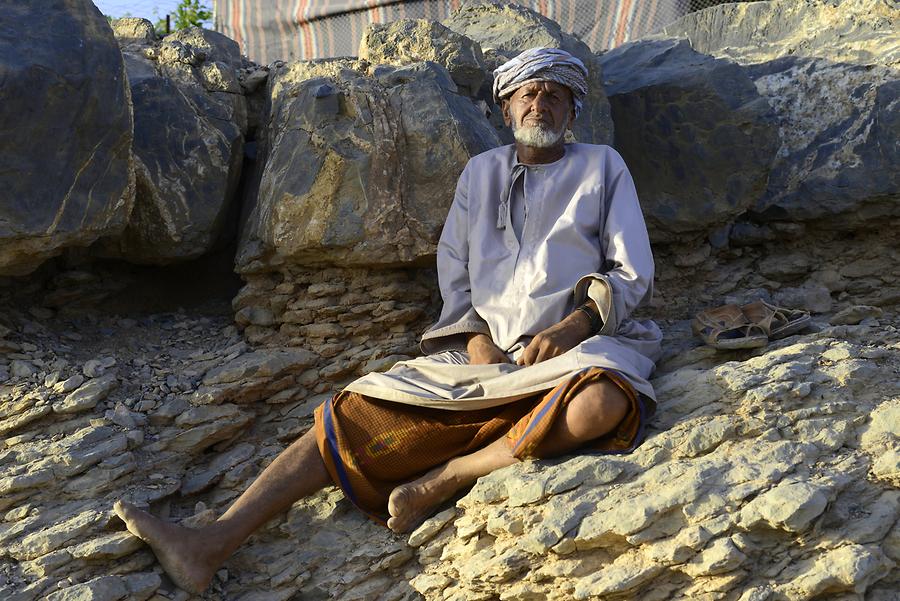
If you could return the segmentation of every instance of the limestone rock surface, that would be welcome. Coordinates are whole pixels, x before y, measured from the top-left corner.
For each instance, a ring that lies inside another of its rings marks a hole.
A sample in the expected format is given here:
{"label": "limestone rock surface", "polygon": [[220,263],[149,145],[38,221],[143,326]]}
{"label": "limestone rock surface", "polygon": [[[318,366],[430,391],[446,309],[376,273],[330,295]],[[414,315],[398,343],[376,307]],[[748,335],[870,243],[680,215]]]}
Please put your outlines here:
{"label": "limestone rock surface", "polygon": [[105,253],[139,263],[163,264],[197,257],[211,250],[222,232],[233,204],[242,166],[244,133],[247,120],[246,101],[238,80],[241,59],[237,43],[215,32],[197,28],[176,32],[158,42],[148,21],[129,18],[114,23],[125,60],[134,108],[134,152],[137,171],[137,193],[134,211],[124,233],[108,242]]}
{"label": "limestone rock surface", "polygon": [[107,23],[97,8],[89,0],[58,0],[53,2],[13,3],[5,6],[0,41],[0,69],[3,81],[0,91],[0,120],[4,125],[0,156],[0,275],[22,275],[35,270],[42,262],[69,247],[86,247],[102,236],[121,233],[130,214],[134,196],[134,174],[131,160],[132,116],[123,60]]}
{"label": "limestone rock surface", "polygon": [[788,340],[733,361],[705,357],[700,348],[688,353],[674,370],[663,364],[654,382],[660,401],[659,413],[647,441],[632,455],[592,456],[512,466],[480,479],[471,491],[456,503],[455,516],[437,515],[410,536],[423,571],[410,582],[426,599],[486,599],[501,586],[508,599],[585,599],[602,598],[657,599],[660,591],[685,599],[887,599],[897,590],[900,575],[895,535],[900,514],[900,493],[890,476],[881,476],[876,467],[888,457],[896,464],[897,422],[888,427],[898,383],[893,375],[900,359],[897,329],[839,325]]}
{"label": "limestone rock surface", "polygon": [[[566,50],[581,60],[588,70],[588,92],[581,115],[574,123],[571,130],[577,140],[584,143],[611,144],[613,139],[613,126],[610,117],[610,107],[603,89],[601,65],[588,46],[578,38],[562,31],[559,24],[520,4],[503,0],[469,0],[442,23],[450,29],[471,39],[478,43],[485,55],[485,63],[489,70],[486,83],[491,84],[493,80],[491,72],[502,63],[528,49],[535,47],[548,47]],[[495,104],[491,119],[498,127],[502,127],[502,118]],[[484,95],[484,100],[493,106],[489,86]]]}
{"label": "limestone rock surface", "polygon": [[[857,325],[832,325],[817,317],[811,331],[753,351],[718,354],[686,336],[687,320],[664,324],[668,349],[653,380],[661,404],[643,445],[633,454],[617,456],[582,455],[518,464],[484,477],[407,537],[399,537],[365,517],[333,487],[302,501],[261,529],[227,563],[203,598],[468,599],[558,599],[625,598],[650,601],[666,590],[671,598],[888,601],[900,582],[900,441],[897,373],[900,368],[900,322],[893,308]],[[226,314],[207,316],[182,311],[131,317],[99,314],[87,319],[45,309],[37,325],[28,306],[0,301],[7,345],[18,345],[13,358],[0,354],[0,364],[27,360],[34,372],[6,375],[0,394],[0,599],[190,598],[172,588],[145,547],[111,513],[112,502],[123,497],[184,525],[202,525],[223,511],[272,459],[310,425],[312,412],[346,376],[316,362],[311,353],[294,348],[250,350]],[[55,407],[73,394],[92,399],[74,412],[56,412]],[[384,284],[378,294],[401,298],[410,286]],[[339,294],[339,289],[321,283],[309,285],[315,294]]]}
{"label": "limestone rock surface", "polygon": [[[399,537],[365,517],[335,488],[326,488],[263,526],[217,573],[205,599],[513,600],[632,599],[639,601],[895,601],[900,584],[900,317],[900,219],[890,217],[878,187],[860,188],[859,220],[818,217],[804,209],[774,218],[768,209],[710,232],[704,230],[760,206],[721,204],[714,219],[696,209],[705,229],[671,230],[672,239],[657,245],[656,298],[643,314],[659,321],[666,338],[653,382],[661,404],[641,448],[627,456],[580,455],[521,463],[491,474],[445,505],[409,536]],[[201,526],[219,515],[283,449],[311,426],[314,408],[354,377],[415,355],[417,338],[439,306],[429,261],[460,168],[471,154],[499,143],[477,100],[454,79],[450,60],[379,66],[347,60],[272,65],[270,72],[229,63],[229,43],[193,30],[159,43],[142,20],[116,24],[122,47],[182,91],[202,81],[234,89],[227,74],[236,72],[239,89],[267,96],[272,124],[258,139],[265,182],[245,232],[239,267],[247,285],[213,314],[193,308],[127,312],[110,300],[125,282],[95,265],[61,266],[45,279],[0,281],[0,599],[190,599],[164,577],[153,555],[112,515],[112,502],[124,497],[173,522]],[[744,114],[752,132],[759,122],[748,80],[776,115],[781,115],[744,59],[658,40],[634,60],[651,89],[690,85],[717,123]],[[751,35],[763,54],[778,45],[799,54],[828,39],[830,57],[850,57],[866,47],[859,30],[880,37],[881,5],[854,1],[809,2],[717,8],[732,16],[777,5],[784,12]],[[689,332],[695,308],[758,299],[813,311],[808,330],[757,350],[722,353],[701,345]],[[837,18],[812,26],[791,16],[843,5],[849,18],[834,36]],[[721,78],[734,89],[723,89],[688,74],[690,65]],[[486,65],[502,56],[485,29],[481,41]],[[507,39],[548,26],[523,27],[509,10]],[[682,130],[716,144],[700,121],[685,121]],[[710,180],[716,199],[729,199],[720,180]],[[738,35],[727,46],[756,53]],[[689,136],[672,135],[673,146],[689,149]],[[89,298],[104,303],[91,311],[75,307]],[[776,120],[779,146],[785,144],[784,122]],[[788,46],[777,36],[791,28],[795,37]],[[887,51],[871,60],[893,61]],[[820,196],[811,187],[808,207]],[[755,182],[751,164],[744,181]]]}
{"label": "limestone rock surface", "polygon": [[[496,134],[468,97],[461,94],[446,70],[436,63],[425,62],[399,67],[382,65],[370,69],[356,61],[337,60],[320,63],[293,63],[282,66],[270,77],[271,112],[266,142],[267,153],[256,205],[244,228],[236,266],[243,273],[283,264],[403,265],[432,256],[460,172],[470,157],[499,144]],[[298,168],[297,157],[303,157],[303,169]]]}

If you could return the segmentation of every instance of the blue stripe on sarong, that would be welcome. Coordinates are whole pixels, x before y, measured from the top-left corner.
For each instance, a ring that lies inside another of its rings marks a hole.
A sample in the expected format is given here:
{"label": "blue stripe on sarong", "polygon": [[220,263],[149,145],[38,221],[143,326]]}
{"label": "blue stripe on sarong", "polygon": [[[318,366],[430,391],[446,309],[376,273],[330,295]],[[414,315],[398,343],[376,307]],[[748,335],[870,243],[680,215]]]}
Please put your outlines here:
{"label": "blue stripe on sarong", "polygon": [[339,452],[334,428],[332,412],[333,399],[330,399],[324,403],[323,411],[324,425],[326,437],[331,455],[339,478],[341,487],[350,500],[354,505],[358,505],[356,497],[351,486]]}

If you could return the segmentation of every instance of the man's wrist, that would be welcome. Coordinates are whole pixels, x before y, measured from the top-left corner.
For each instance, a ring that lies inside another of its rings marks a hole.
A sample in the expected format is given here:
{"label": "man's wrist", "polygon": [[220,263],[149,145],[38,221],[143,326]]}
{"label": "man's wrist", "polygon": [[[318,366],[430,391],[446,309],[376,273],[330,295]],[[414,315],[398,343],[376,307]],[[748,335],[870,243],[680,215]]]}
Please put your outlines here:
{"label": "man's wrist", "polygon": [[467,348],[473,343],[483,342],[483,339],[487,339],[487,341],[492,341],[488,335],[483,333],[477,332],[471,333],[465,333],[466,340],[466,344]]}
{"label": "man's wrist", "polygon": [[578,307],[573,311],[573,314],[579,314],[585,317],[588,322],[589,329],[591,335],[597,334],[601,330],[603,323],[600,313],[597,309],[593,301],[589,300]]}

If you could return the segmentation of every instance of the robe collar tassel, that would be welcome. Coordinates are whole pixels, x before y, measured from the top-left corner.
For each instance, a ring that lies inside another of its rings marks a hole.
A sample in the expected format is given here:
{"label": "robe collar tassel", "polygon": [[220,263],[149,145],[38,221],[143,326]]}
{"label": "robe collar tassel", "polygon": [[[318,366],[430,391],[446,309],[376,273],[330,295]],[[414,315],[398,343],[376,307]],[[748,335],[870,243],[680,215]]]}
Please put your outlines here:
{"label": "robe collar tassel", "polygon": [[504,230],[508,221],[510,209],[509,209],[513,188],[518,180],[526,170],[526,165],[518,163],[512,168],[510,183],[504,196],[500,198],[500,203],[498,208],[497,229]]}

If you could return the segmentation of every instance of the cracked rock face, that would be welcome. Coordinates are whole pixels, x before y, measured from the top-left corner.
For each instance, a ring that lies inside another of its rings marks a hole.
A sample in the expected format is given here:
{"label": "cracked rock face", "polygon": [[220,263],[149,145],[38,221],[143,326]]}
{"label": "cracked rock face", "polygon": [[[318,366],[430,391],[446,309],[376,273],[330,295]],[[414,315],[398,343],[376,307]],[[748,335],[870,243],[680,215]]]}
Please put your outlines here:
{"label": "cracked rock face", "polygon": [[[500,144],[492,128],[468,97],[461,94],[445,69],[436,63],[417,63],[398,68],[384,65],[369,69],[364,63],[340,59],[316,63],[290,63],[276,70],[270,80],[271,114],[266,144],[269,149],[255,207],[244,229],[237,260],[238,272],[250,272],[284,264],[403,265],[433,256],[441,227],[452,200],[456,179],[470,157]],[[304,169],[296,168],[301,156]]]}
{"label": "cracked rock face", "polygon": [[123,236],[107,241],[102,253],[138,263],[163,264],[195,258],[211,250],[222,233],[232,207],[241,171],[244,135],[247,128],[247,106],[238,78],[241,61],[238,44],[216,32],[195,28],[176,32],[157,42],[150,22],[144,19],[125,18],[112,23],[125,59],[134,110],[134,151],[137,174],[137,192],[134,210]]}
{"label": "cracked rock face", "polygon": [[[644,444],[632,455],[585,455],[521,463],[486,476],[407,537],[397,537],[359,512],[333,487],[300,502],[261,529],[226,564],[203,599],[319,597],[362,600],[521,599],[733,599],[890,601],[900,582],[900,408],[896,375],[900,369],[900,323],[894,310],[883,310],[876,318],[859,307],[836,320],[864,323],[833,325],[816,319],[812,333],[794,336],[756,351],[719,354],[680,338],[678,328],[666,327],[670,346],[683,346],[663,360],[653,380],[661,405]],[[19,306],[3,304],[1,368],[10,361],[28,362],[32,371],[5,375],[0,394],[0,597],[15,599],[117,599],[180,598],[143,545],[125,530],[111,512],[113,500],[124,497],[184,525],[200,526],[219,515],[271,460],[311,424],[311,412],[334,386],[309,352],[294,348],[250,350],[224,315],[210,317],[181,312],[132,318],[107,315],[82,317],[42,309],[40,324]]]}
{"label": "cracked rock face", "polygon": [[481,47],[472,40],[454,32],[439,23],[423,19],[403,19],[387,24],[373,24],[368,27],[361,40],[358,55],[360,59],[375,64],[386,64],[401,65],[429,60],[440,64],[447,70],[458,87],[473,97],[477,94],[485,77],[485,67]]}
{"label": "cracked rock face", "polygon": [[[125,226],[134,200],[134,172],[131,158],[132,116],[123,60],[103,15],[89,0],[68,0],[50,3],[19,3],[4,7],[3,27],[0,33],[0,70],[3,74],[0,89],[0,121],[4,122],[0,154],[3,167],[0,176],[0,275],[22,275],[34,271],[45,259],[59,254],[67,247],[86,247],[102,236],[119,234]],[[46,35],[53,30],[60,35]]]}
{"label": "cracked rock face", "polygon": [[[406,537],[397,537],[356,510],[335,487],[320,491],[262,527],[218,572],[204,599],[513,600],[629,599],[649,601],[895,601],[900,587],[900,287],[897,219],[883,219],[885,199],[876,183],[894,175],[887,164],[848,145],[819,145],[821,123],[873,118],[868,132],[891,126],[891,115],[864,113],[894,85],[866,80],[897,62],[882,34],[894,15],[874,0],[723,5],[694,18],[720,20],[727,33],[716,42],[695,28],[692,49],[678,43],[651,46],[628,94],[683,85],[713,119],[712,129],[681,127],[713,144],[716,122],[757,128],[760,99],[776,114],[780,169],[802,151],[873,162],[872,184],[851,176],[841,194],[862,198],[852,219],[828,219],[832,197],[813,186],[823,171],[811,161],[804,205],[773,220],[741,221],[713,233],[672,229],[674,242],[657,245],[656,303],[643,311],[658,320],[665,334],[664,353],[653,380],[661,404],[643,445],[629,456],[580,455],[518,464],[487,475]],[[239,266],[246,283],[230,305],[209,316],[194,309],[118,315],[109,305],[129,281],[88,264],[33,280],[0,281],[0,600],[189,599],[169,582],[146,547],[125,530],[110,508],[121,497],[183,525],[203,526],[221,514],[272,459],[311,425],[314,408],[350,379],[417,354],[416,338],[439,306],[428,261],[459,171],[470,155],[499,143],[495,130],[460,82],[452,60],[408,56],[392,67],[337,60],[241,71],[240,87],[271,104],[271,125],[259,139],[265,169],[259,200],[245,230]],[[145,21],[131,20],[115,26],[122,50],[178,92],[202,84],[212,98],[229,100],[233,85],[229,43],[193,30],[158,43]],[[760,298],[814,311],[810,330],[752,351],[717,352],[690,337],[690,316],[699,307]],[[496,7],[464,9],[510,28],[510,36],[470,19],[467,30],[485,49],[553,30],[544,22],[519,22]],[[703,229],[751,206],[739,203],[706,212],[690,206]],[[842,81],[860,93],[856,109],[844,103],[815,105]],[[746,158],[726,164],[748,182],[757,181],[759,165]],[[839,73],[822,63],[798,71],[796,58],[855,63]],[[441,28],[431,26],[428,49],[455,48]],[[721,78],[728,89],[688,76],[691,66]],[[763,28],[746,26],[755,10]],[[873,133],[886,157],[893,148]],[[482,58],[488,63],[502,56],[491,49]]]}
{"label": "cracked rock face", "polygon": [[666,35],[689,38],[695,50],[742,64],[758,91],[775,112],[780,141],[765,194],[754,210],[775,219],[785,215],[801,219],[835,218],[857,220],[898,214],[896,197],[900,182],[900,150],[897,146],[898,118],[900,49],[896,34],[900,21],[896,3],[883,0],[855,0],[799,2],[776,0],[766,2],[726,4],[688,15],[664,30]]}
{"label": "cracked rock face", "polygon": [[615,146],[626,161],[635,180],[653,241],[663,241],[690,232],[707,232],[732,221],[754,206],[765,190],[778,139],[770,108],[757,91],[751,79],[739,65],[698,52],[685,40],[664,39],[643,41],[629,44],[600,55],[605,84],[616,124]]}

